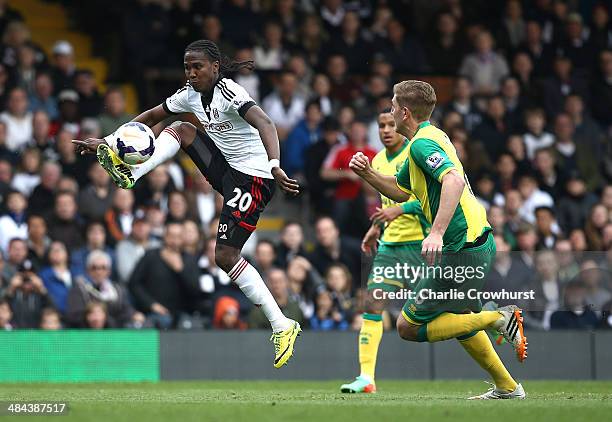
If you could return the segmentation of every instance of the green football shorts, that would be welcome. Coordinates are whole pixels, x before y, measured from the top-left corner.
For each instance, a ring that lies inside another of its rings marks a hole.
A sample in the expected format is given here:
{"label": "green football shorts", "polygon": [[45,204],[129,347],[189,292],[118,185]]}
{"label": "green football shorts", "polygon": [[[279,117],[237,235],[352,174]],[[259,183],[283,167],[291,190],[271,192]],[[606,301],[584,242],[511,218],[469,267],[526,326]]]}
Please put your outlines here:
{"label": "green football shorts", "polygon": [[447,312],[453,313],[478,312],[482,309],[482,304],[478,296],[486,281],[486,277],[494,261],[496,248],[492,232],[488,232],[482,243],[477,246],[462,249],[456,253],[444,254],[439,265],[427,267],[427,271],[414,288],[413,296],[407,300],[402,310],[404,317],[410,322],[421,324],[429,322],[441,314]]}
{"label": "green football shorts", "polygon": [[381,289],[387,292],[394,292],[400,289],[413,289],[419,281],[415,279],[414,273],[414,269],[418,267],[422,267],[424,262],[421,256],[421,242],[413,242],[409,243],[396,245],[390,244],[383,244],[379,246],[378,251],[374,259],[372,267],[368,279],[367,290]]}

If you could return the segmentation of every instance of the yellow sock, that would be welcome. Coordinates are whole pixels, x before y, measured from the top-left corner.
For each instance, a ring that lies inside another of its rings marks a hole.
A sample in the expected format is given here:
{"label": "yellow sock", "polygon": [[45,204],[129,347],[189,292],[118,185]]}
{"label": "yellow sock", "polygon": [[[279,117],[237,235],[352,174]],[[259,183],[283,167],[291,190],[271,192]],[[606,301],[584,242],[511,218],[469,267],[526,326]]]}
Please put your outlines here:
{"label": "yellow sock", "polygon": [[[419,341],[426,341],[433,342],[445,340],[458,337],[475,331],[479,331],[487,328],[493,323],[500,319],[500,314],[496,311],[483,311],[478,313],[464,314],[443,313],[435,319],[420,327],[419,332]],[[427,338],[423,338],[425,333]]]}
{"label": "yellow sock", "polygon": [[374,382],[375,370],[378,349],[383,335],[383,328],[382,315],[377,314],[363,313],[363,322],[359,336],[359,359],[361,371],[361,375],[369,377],[372,382]]}
{"label": "yellow sock", "polygon": [[491,375],[495,384],[498,389],[505,390],[509,392],[515,390],[517,384],[507,370],[493,347],[489,338],[484,331],[478,331],[475,335],[463,340],[459,340],[460,343],[473,359],[477,361],[480,366]]}

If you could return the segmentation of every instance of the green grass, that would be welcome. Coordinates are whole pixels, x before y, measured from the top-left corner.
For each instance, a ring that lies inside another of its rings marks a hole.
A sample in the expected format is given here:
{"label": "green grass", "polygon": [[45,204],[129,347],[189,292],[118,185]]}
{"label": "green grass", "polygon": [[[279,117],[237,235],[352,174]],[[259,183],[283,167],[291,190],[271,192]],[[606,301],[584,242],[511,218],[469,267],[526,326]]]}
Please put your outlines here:
{"label": "green grass", "polygon": [[[599,421],[608,420],[612,411],[612,382],[536,381],[524,381],[528,399],[523,401],[467,401],[464,397],[486,391],[487,385],[478,381],[382,381],[378,383],[379,392],[374,395],[343,395],[337,391],[341,382],[291,381],[213,381],[116,384],[0,384],[0,401],[60,401],[69,403],[70,411],[68,416],[58,417],[57,421],[149,421],[235,421],[248,422],[257,420],[310,421],[324,422],[368,420],[373,422],[410,420],[419,422],[432,420],[457,421],[498,421],[511,420],[516,422],[539,421],[574,421],[578,420]],[[0,417],[0,421],[10,419],[39,421],[47,418],[22,417]]]}

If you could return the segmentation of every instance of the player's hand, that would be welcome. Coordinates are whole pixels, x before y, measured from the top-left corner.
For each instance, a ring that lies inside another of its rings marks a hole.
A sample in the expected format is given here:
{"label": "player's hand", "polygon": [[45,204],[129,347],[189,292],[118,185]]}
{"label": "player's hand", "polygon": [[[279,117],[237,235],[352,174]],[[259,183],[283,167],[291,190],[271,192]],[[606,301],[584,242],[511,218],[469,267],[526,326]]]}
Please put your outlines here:
{"label": "player's hand", "polygon": [[442,252],[443,242],[442,235],[435,233],[431,232],[422,242],[422,249],[421,254],[425,259],[428,265],[432,265],[441,261],[442,256]]}
{"label": "player's hand", "polygon": [[366,233],[362,241],[361,246],[361,250],[370,257],[377,249],[377,241],[380,235],[380,229],[376,226],[371,226],[369,230]]}
{"label": "player's hand", "polygon": [[369,159],[366,155],[361,152],[357,152],[357,153],[353,155],[349,164],[349,168],[355,172],[355,173],[361,177],[363,177],[373,169],[370,164]]}
{"label": "player's hand", "polygon": [[84,140],[72,140],[72,142],[76,148],[76,152],[81,155],[90,154],[95,154],[99,145],[102,144],[107,144],[104,139],[92,138],[88,138]]}
{"label": "player's hand", "polygon": [[297,181],[289,178],[283,170],[279,167],[274,167],[271,172],[276,182],[283,191],[289,194],[294,195],[299,195],[299,185]]}
{"label": "player's hand", "polygon": [[375,212],[370,218],[373,222],[378,223],[384,223],[391,222],[399,216],[403,214],[403,209],[399,206],[389,207],[384,209],[377,207]]}

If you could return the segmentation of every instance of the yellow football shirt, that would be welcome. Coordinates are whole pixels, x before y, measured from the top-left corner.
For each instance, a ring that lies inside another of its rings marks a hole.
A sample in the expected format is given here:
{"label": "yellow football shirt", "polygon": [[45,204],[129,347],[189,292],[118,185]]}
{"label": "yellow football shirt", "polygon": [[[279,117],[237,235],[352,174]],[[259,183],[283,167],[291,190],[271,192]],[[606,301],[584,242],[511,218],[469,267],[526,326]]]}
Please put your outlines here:
{"label": "yellow football shirt", "polygon": [[491,228],[487,220],[485,208],[479,202],[473,193],[455,149],[446,133],[426,121],[420,124],[414,136],[408,145],[408,159],[396,175],[398,187],[408,193],[413,194],[419,199],[423,212],[430,223],[434,221],[439,207],[442,184],[442,177],[451,170],[456,170],[460,176],[465,178],[466,183],[458,205],[443,238],[444,244],[444,250],[457,251],[461,249],[466,242],[472,242]]}
{"label": "yellow football shirt", "polygon": [[[397,203],[381,194],[382,209],[400,205],[404,208],[404,213],[386,225],[380,240],[382,244],[403,244],[422,241],[429,231],[430,226],[423,214],[418,200],[413,197],[403,203]],[[372,167],[377,171],[385,175],[394,176],[403,165],[408,156],[408,142],[406,142],[401,150],[391,156],[388,155],[386,149],[381,150],[372,161]]]}

